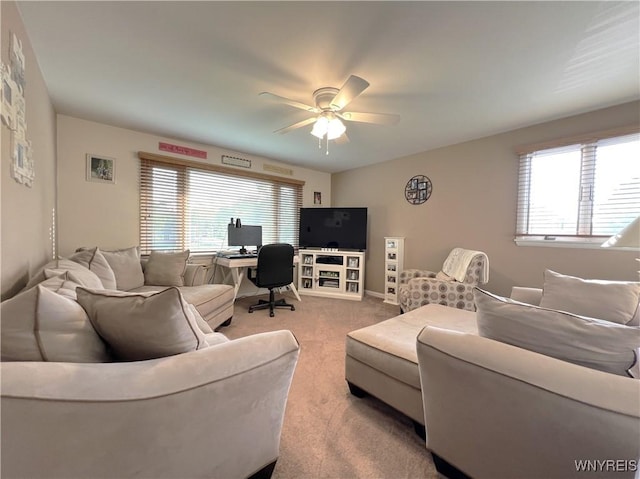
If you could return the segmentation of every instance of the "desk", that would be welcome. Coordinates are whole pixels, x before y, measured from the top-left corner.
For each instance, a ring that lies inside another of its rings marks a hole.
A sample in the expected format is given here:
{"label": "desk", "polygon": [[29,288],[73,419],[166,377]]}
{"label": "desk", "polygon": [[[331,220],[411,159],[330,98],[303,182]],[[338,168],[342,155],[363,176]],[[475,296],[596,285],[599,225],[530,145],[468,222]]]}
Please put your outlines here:
{"label": "desk", "polygon": [[[224,283],[230,283],[234,286],[234,300],[237,295],[239,289],[248,269],[257,266],[257,257],[243,258],[230,258],[222,256],[214,256],[212,259],[212,264],[223,268],[222,273]],[[293,281],[288,287],[289,287],[299,302],[301,298]],[[298,256],[294,256],[294,267],[299,261]]]}

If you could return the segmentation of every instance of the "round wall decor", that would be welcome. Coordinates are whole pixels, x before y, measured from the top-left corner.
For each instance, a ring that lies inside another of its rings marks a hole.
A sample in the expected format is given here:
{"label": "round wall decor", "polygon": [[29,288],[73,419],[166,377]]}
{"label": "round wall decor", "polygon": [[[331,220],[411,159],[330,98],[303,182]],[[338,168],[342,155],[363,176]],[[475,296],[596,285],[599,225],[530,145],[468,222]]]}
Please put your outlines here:
{"label": "round wall decor", "polygon": [[430,179],[423,175],[416,175],[408,181],[405,187],[405,199],[411,204],[416,205],[421,204],[427,201],[431,195],[432,191],[432,183]]}

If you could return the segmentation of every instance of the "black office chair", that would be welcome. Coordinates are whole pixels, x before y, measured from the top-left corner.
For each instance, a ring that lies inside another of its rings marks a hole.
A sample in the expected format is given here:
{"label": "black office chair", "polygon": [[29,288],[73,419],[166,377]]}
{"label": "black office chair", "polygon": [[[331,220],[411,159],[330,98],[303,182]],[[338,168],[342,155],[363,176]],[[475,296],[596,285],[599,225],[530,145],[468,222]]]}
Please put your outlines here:
{"label": "black office chair", "polygon": [[257,265],[254,277],[249,269],[249,278],[258,288],[269,288],[269,301],[260,300],[258,304],[250,306],[248,312],[251,313],[255,310],[269,308],[270,316],[274,317],[274,308],[285,307],[295,312],[295,307],[287,302],[283,299],[275,300],[274,293],[274,289],[290,285],[293,281],[293,266],[294,248],[289,244],[281,243],[263,245],[258,252]]}

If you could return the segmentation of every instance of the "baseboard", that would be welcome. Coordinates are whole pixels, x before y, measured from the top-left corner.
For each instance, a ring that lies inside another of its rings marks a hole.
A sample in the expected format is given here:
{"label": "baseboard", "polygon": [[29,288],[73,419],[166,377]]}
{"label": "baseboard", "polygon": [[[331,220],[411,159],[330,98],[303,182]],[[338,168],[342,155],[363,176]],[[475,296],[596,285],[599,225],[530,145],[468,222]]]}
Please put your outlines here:
{"label": "baseboard", "polygon": [[364,293],[366,295],[378,298],[384,299],[385,295],[382,293],[377,292],[369,290],[365,290]]}

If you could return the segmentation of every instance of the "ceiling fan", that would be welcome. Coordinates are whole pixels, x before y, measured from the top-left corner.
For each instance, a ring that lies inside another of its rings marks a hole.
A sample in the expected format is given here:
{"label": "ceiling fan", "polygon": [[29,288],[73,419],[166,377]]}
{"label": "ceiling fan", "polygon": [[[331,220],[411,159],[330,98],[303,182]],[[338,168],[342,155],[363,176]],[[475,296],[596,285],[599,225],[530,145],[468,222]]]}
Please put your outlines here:
{"label": "ceiling fan", "polygon": [[313,93],[315,107],[268,92],[258,94],[262,97],[297,108],[307,111],[315,115],[314,116],[275,131],[277,133],[283,134],[295,129],[314,124],[311,134],[319,138],[319,148],[322,139],[326,137],[328,155],[328,140],[334,140],[347,143],[346,128],[341,120],[386,125],[393,125],[399,123],[400,115],[380,113],[354,112],[343,111],[343,109],[365,90],[370,85],[367,81],[355,75],[351,75],[340,89],[329,87],[320,88]]}

